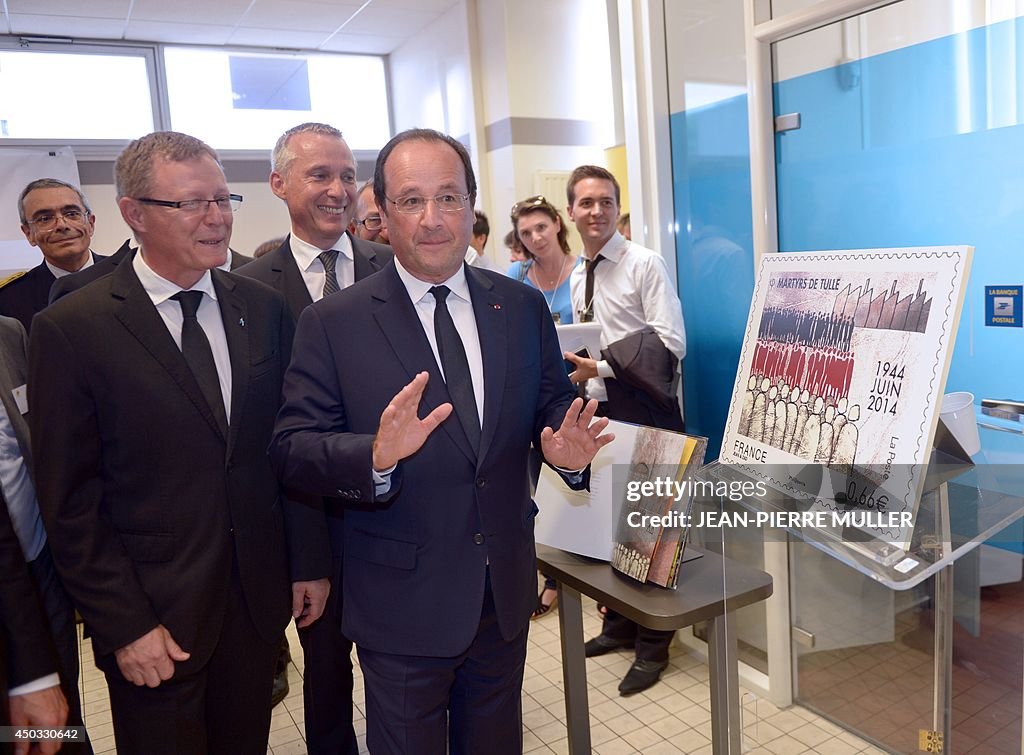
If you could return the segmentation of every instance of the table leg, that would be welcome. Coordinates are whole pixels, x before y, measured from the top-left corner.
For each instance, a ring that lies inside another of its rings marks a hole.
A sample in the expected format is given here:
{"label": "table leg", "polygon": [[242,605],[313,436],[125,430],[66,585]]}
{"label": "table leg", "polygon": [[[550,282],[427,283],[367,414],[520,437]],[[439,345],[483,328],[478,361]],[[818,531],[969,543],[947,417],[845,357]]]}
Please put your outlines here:
{"label": "table leg", "polygon": [[560,582],[558,586],[559,598],[558,612],[561,636],[562,661],[568,734],[568,750],[571,755],[588,755],[591,751],[591,741],[589,723],[588,692],[584,651],[583,622],[580,592]]}
{"label": "table leg", "polygon": [[742,736],[739,709],[738,664],[734,614],[730,612],[711,619],[709,623],[708,642],[710,699],[712,722],[712,750],[715,755],[726,754],[738,755],[741,751],[741,740]]}

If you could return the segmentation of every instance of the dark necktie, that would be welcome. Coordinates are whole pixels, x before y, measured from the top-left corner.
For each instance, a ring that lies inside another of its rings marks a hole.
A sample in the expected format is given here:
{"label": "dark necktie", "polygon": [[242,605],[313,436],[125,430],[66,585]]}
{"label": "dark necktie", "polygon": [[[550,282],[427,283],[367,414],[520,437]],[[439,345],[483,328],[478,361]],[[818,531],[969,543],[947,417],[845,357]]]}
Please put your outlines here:
{"label": "dark necktie", "polygon": [[183,316],[181,343],[182,352],[189,367],[197,381],[205,398],[223,434],[227,435],[227,421],[217,368],[209,342],[203,329],[197,318],[197,312],[203,296],[202,290],[180,291],[171,298],[179,302]]}
{"label": "dark necktie", "polygon": [[338,250],[329,250],[320,253],[318,256],[324,267],[325,271],[325,279],[323,291],[323,298],[340,290],[336,273],[336,265],[338,254]]}
{"label": "dark necktie", "polygon": [[443,285],[430,288],[430,293],[435,297],[436,303],[434,313],[434,331],[448,392],[457,416],[473,449],[478,450],[481,432],[480,423],[468,360],[464,346],[446,304],[446,299],[451,290]]}
{"label": "dark necktie", "polygon": [[605,258],[599,255],[592,260],[585,260],[586,273],[584,299],[584,306],[581,312],[581,322],[592,322],[594,319],[593,306],[595,275],[596,268]]}

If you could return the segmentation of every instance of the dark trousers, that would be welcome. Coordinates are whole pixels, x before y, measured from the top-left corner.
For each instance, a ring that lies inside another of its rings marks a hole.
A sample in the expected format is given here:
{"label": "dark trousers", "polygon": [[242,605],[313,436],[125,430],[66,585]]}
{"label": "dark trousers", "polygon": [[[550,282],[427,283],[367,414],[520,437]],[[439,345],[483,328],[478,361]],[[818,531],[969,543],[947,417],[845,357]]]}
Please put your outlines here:
{"label": "dark trousers", "polygon": [[489,755],[519,755],[523,747],[521,697],[528,634],[526,630],[510,641],[503,639],[499,630],[490,585],[488,579],[479,627],[473,642],[465,652],[453,658],[441,658],[395,655],[357,648],[366,686],[367,726],[367,748],[375,755],[444,755],[447,751],[454,755],[485,753]]}
{"label": "dark trousers", "polygon": [[[598,414],[616,420],[685,433],[685,426],[678,404],[670,410],[665,410],[642,392],[614,379],[605,379],[608,400],[600,405]],[[674,630],[654,630],[642,627],[608,608],[603,622],[602,635],[623,642],[635,642],[637,660],[664,662],[668,660],[668,649],[674,635]]]}
{"label": "dark trousers", "polygon": [[304,655],[304,669],[303,686],[306,742],[309,755],[358,755],[358,745],[353,726],[353,675],[351,658],[352,642],[343,635],[341,627],[342,588],[340,558],[336,558],[332,569],[331,589],[323,615],[310,627],[297,630]]}
{"label": "dark trousers", "polygon": [[269,643],[261,638],[250,618],[236,573],[232,578],[223,623],[217,644],[209,661],[195,672],[185,675],[177,674],[155,688],[135,685],[124,678],[111,655],[104,657],[98,664],[107,676],[115,740],[119,755],[217,755],[224,753],[239,755],[266,755],[269,737],[273,675],[281,639]]}
{"label": "dark trousers", "polygon": [[669,657],[668,649],[674,635],[675,630],[654,630],[641,626],[608,608],[602,624],[602,634],[612,639],[626,643],[635,643],[635,654],[636,660],[666,662]]}
{"label": "dark trousers", "polygon": [[[58,654],[59,672],[62,690],[67,700],[69,709],[67,726],[83,726],[83,718],[79,688],[79,662],[78,641],[73,606],[58,576],[48,544],[46,544],[36,558],[27,565],[36,584]],[[79,744],[65,744],[61,750],[71,753],[92,753],[92,746],[87,740]]]}

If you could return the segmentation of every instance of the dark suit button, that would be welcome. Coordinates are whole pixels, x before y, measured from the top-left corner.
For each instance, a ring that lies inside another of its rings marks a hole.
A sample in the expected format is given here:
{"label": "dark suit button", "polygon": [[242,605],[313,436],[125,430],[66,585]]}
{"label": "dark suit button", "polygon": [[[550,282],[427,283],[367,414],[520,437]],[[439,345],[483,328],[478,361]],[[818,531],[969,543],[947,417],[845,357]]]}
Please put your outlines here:
{"label": "dark suit button", "polygon": [[475,544],[480,545],[484,544],[484,537],[481,533],[476,533],[473,538]]}
{"label": "dark suit button", "polygon": [[485,479],[483,478],[477,478],[476,482],[476,486],[479,488],[484,488],[487,484]]}

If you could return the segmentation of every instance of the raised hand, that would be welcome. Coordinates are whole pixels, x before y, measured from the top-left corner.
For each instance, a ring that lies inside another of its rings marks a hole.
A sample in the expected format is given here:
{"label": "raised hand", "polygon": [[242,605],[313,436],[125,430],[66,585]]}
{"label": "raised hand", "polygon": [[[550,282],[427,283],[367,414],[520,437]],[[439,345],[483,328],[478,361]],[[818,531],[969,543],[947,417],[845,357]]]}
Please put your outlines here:
{"label": "raised hand", "polygon": [[379,472],[391,469],[400,461],[418,451],[429,436],[451,413],[453,408],[451,403],[443,403],[421,420],[418,416],[419,405],[430,375],[425,371],[420,373],[395,396],[383,412],[373,446],[372,468]]}
{"label": "raised hand", "polygon": [[583,398],[576,398],[569,407],[558,431],[554,431],[549,427],[544,428],[541,435],[541,445],[544,458],[552,465],[569,470],[577,470],[586,467],[592,460],[600,448],[615,439],[613,434],[601,434],[608,424],[608,418],[593,419],[599,403],[595,400],[591,400],[584,406]]}

